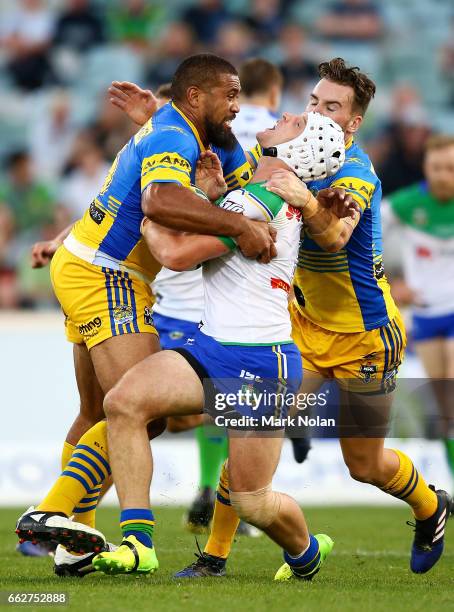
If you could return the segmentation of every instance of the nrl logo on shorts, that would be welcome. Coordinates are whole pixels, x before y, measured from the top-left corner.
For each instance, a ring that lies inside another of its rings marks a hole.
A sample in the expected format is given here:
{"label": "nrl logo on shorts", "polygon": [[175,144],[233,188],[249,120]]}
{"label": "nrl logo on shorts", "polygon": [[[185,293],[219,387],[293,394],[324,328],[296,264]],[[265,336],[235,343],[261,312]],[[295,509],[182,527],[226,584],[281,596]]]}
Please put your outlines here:
{"label": "nrl logo on shorts", "polygon": [[365,383],[369,383],[370,381],[375,379],[378,371],[378,366],[373,364],[370,362],[367,363],[360,366],[360,373],[362,376]]}
{"label": "nrl logo on shorts", "polygon": [[133,311],[132,306],[126,305],[116,306],[113,310],[113,317],[116,324],[123,324],[131,322],[133,319]]}
{"label": "nrl logo on shorts", "polygon": [[178,340],[184,337],[184,333],[180,331],[173,331],[169,333],[169,335],[170,339],[174,340]]}

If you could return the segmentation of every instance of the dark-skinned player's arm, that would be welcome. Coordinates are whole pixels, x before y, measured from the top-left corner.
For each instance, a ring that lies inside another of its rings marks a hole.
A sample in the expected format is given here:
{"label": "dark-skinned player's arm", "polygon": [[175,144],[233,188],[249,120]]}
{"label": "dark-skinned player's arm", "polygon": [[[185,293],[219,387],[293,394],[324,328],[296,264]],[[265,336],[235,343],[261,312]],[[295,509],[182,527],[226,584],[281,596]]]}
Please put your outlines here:
{"label": "dark-skinned player's arm", "polygon": [[[169,229],[150,221],[146,216],[141,223],[141,231],[149,249],[155,258],[166,267],[175,271],[181,271],[192,269],[205,261],[218,257],[227,253],[236,246],[232,238],[227,238],[197,234],[188,234]],[[227,191],[227,186],[223,176],[221,163],[216,154],[211,151],[204,151],[197,162],[196,175],[196,185],[213,203]]]}
{"label": "dark-skinned player's arm", "polygon": [[44,267],[49,264],[56,251],[62,244],[71,231],[73,224],[71,224],[59,233],[54,239],[47,241],[41,241],[34,244],[31,250],[31,267],[36,269]]}
{"label": "dark-skinned player's arm", "polygon": [[322,190],[314,197],[305,184],[292,171],[282,170],[276,170],[266,184],[268,189],[285,199],[287,203],[300,209],[302,213],[305,226],[308,230],[311,238],[324,250],[328,252],[337,252],[344,248],[351,236],[353,231],[360,219],[360,206],[356,200],[342,188],[335,187]]}

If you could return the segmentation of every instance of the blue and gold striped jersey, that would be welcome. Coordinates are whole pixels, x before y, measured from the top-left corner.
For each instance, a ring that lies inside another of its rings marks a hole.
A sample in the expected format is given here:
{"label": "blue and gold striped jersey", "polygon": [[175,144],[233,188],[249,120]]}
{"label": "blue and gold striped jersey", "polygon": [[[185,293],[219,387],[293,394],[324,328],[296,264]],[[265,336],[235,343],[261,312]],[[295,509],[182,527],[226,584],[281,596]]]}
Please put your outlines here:
{"label": "blue and gold striped jersey", "polygon": [[[120,151],[114,161],[99,193],[82,218],[75,225],[72,231],[73,242],[81,245],[85,255],[92,252],[91,263],[116,269],[132,270],[149,280],[153,278],[160,267],[149,252],[140,233],[140,224],[143,217],[141,206],[141,193],[153,182],[172,182],[191,189],[195,182],[196,161],[205,148],[194,125],[174,104],[169,103],[157,112]],[[225,179],[229,190],[244,186],[252,177],[252,170],[239,143],[234,150],[229,152],[216,147],[211,147],[221,160]]]}
{"label": "blue and gold striped jersey", "polygon": [[361,217],[346,246],[340,252],[330,253],[322,250],[305,230],[303,234],[295,277],[296,290],[300,311],[311,321],[323,328],[338,332],[358,332],[371,330],[387,324],[396,315],[396,307],[390,293],[390,288],[384,273],[382,257],[382,242],[380,213],[381,185],[369,158],[356,143],[351,142],[346,148],[346,160],[341,170],[332,177],[310,183],[309,188],[315,193],[326,187],[343,187],[361,207]]}

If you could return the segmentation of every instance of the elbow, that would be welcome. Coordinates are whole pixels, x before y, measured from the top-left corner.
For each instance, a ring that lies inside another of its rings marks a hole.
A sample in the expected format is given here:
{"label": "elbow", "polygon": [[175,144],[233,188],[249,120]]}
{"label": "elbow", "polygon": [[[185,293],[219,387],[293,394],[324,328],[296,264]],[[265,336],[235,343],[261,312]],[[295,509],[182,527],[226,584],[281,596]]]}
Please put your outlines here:
{"label": "elbow", "polygon": [[163,266],[173,271],[180,272],[188,270],[188,260],[183,257],[177,250],[169,248],[164,248],[159,253],[157,258]]}
{"label": "elbow", "polygon": [[157,221],[158,222],[162,215],[162,212],[165,208],[162,197],[158,196],[158,192],[159,186],[153,184],[148,187],[142,200],[142,210],[145,216],[146,216],[153,221]]}

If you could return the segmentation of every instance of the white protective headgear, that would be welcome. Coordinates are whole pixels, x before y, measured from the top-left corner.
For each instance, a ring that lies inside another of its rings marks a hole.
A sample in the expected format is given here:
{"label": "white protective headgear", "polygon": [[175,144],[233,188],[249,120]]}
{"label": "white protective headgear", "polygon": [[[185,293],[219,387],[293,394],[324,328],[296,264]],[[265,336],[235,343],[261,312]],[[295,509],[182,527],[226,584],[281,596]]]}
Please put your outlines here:
{"label": "white protective headgear", "polygon": [[322,179],[333,175],[342,167],[345,160],[345,149],[344,134],[342,128],[330,118],[319,113],[309,112],[307,116],[307,124],[302,134],[288,142],[264,149],[264,154],[276,157],[285,162],[302,181],[310,181]]}

